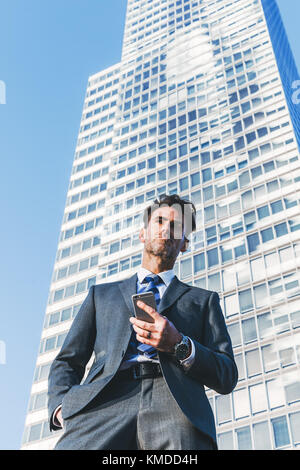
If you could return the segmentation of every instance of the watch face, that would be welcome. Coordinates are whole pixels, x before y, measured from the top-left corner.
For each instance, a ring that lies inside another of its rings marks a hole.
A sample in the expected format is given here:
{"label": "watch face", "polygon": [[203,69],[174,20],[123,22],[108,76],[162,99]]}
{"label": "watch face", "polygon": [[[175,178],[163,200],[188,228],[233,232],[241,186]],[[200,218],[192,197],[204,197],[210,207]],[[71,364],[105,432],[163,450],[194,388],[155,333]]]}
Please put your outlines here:
{"label": "watch face", "polygon": [[177,359],[182,360],[186,358],[188,354],[189,348],[187,344],[181,344],[177,347],[176,351],[176,355]]}

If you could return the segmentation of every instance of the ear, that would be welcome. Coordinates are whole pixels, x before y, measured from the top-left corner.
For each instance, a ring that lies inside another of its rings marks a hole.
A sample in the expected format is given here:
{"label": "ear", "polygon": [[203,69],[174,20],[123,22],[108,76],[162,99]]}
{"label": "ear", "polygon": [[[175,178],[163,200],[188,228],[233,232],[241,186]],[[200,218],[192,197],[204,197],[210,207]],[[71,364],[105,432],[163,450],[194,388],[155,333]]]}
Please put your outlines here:
{"label": "ear", "polygon": [[184,253],[185,252],[188,250],[189,241],[188,239],[184,237],[180,250],[180,252]]}
{"label": "ear", "polygon": [[143,226],[140,230],[139,235],[139,240],[143,243],[145,243],[145,229]]}

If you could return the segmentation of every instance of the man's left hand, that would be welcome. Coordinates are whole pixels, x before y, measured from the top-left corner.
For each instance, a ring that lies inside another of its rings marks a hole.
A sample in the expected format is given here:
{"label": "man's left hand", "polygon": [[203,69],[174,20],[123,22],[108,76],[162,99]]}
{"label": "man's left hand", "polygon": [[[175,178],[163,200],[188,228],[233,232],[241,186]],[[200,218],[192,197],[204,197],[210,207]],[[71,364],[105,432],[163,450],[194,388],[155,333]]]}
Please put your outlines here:
{"label": "man's left hand", "polygon": [[181,341],[182,337],[172,322],[165,317],[161,315],[154,309],[141,301],[137,301],[137,305],[154,319],[154,323],[145,322],[134,317],[129,318],[131,323],[132,323],[134,331],[137,333],[136,337],[139,342],[149,345],[163,352],[170,353],[174,353],[174,346]]}

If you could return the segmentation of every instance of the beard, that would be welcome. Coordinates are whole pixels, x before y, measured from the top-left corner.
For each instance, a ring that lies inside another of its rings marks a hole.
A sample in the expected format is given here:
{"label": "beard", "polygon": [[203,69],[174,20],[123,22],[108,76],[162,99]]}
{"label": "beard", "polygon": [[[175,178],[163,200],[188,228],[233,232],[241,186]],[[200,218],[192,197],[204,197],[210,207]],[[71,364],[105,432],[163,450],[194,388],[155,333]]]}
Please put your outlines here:
{"label": "beard", "polygon": [[169,239],[158,239],[154,240],[150,240],[145,243],[145,249],[148,254],[160,258],[162,263],[164,264],[176,259],[177,255],[177,250],[175,246],[175,240]]}

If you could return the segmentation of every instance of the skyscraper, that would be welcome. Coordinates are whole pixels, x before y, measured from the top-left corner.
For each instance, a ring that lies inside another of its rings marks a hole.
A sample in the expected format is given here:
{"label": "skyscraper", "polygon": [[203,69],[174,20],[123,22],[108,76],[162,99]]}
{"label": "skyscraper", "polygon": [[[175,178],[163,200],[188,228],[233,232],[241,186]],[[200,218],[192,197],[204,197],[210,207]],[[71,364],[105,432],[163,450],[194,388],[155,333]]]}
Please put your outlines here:
{"label": "skyscraper", "polygon": [[197,232],[193,234],[189,251],[181,255],[174,268],[182,281],[218,292],[239,368],[239,381],[234,393],[224,396],[207,390],[216,421],[219,449],[279,449],[300,447],[300,300],[299,275],[300,253],[300,162],[299,157],[300,135],[299,107],[293,103],[293,83],[299,78],[275,0],[128,0],[122,56],[120,63],[93,75],[89,79],[55,263],[22,444],[23,449],[52,448],[61,433],[49,433],[46,401],[48,371],[90,286],[130,276],[140,264],[142,249],[138,236],[144,206],[161,193],[179,193],[192,199],[197,209]]}

